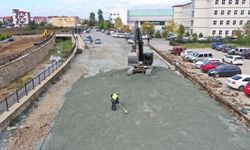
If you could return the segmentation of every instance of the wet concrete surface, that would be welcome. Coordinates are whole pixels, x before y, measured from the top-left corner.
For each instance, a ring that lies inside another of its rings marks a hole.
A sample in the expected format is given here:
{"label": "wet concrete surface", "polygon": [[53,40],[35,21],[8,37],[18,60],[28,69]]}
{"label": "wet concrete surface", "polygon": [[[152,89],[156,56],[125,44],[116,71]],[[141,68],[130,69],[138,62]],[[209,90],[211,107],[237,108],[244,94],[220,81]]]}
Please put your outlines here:
{"label": "wet concrete surface", "polygon": [[[123,39],[114,39],[98,33],[90,35],[95,38],[101,38],[104,44],[98,45],[93,45],[95,48],[86,49],[75,63],[81,64],[88,74],[79,80],[66,95],[64,107],[56,119],[52,129],[42,149],[54,149],[119,150],[129,149],[146,150],[159,149],[184,150],[208,150],[212,149],[221,150],[247,150],[250,146],[250,132],[239,124],[217,103],[201,92],[188,81],[180,77],[175,73],[161,67],[156,68],[153,76],[149,77],[139,74],[131,77],[126,76],[127,58],[127,54],[131,49],[131,45],[127,45]],[[120,91],[120,103],[129,110],[129,114],[125,115],[119,108],[117,112],[111,112],[110,94],[115,91]],[[164,66],[160,61],[156,61],[155,65]]]}

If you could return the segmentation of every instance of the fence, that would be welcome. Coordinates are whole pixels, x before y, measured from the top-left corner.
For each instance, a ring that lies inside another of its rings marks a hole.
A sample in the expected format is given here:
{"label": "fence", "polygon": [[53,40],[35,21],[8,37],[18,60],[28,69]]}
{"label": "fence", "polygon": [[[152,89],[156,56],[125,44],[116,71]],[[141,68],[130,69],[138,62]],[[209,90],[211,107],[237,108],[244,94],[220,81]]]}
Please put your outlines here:
{"label": "fence", "polygon": [[[0,115],[6,111],[8,111],[10,107],[12,107],[14,104],[19,102],[19,100],[25,96],[38,85],[49,76],[58,68],[64,63],[62,59],[58,61],[57,61],[50,66],[45,70],[43,71],[31,80],[28,82],[26,82],[24,86],[15,90],[15,92],[14,92],[8,96],[3,100],[0,103]],[[65,58],[68,58],[73,53],[76,46],[76,43],[75,43],[71,51]]]}
{"label": "fence", "polygon": [[28,48],[25,50],[19,53],[16,53],[12,55],[8,56],[5,57],[0,59],[0,66],[12,61],[31,52],[38,48],[39,46],[47,42],[48,41],[53,37],[54,33],[51,35],[51,36],[46,39],[41,43],[40,44],[40,45],[34,45],[33,47],[29,48]]}

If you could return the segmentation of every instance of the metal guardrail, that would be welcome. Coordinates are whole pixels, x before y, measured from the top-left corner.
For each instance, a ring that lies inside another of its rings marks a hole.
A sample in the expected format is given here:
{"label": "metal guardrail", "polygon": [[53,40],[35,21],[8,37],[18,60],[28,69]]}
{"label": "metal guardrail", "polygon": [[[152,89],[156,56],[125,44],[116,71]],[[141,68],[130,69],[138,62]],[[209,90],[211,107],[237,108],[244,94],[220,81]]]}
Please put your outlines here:
{"label": "metal guardrail", "polygon": [[[14,92],[9,95],[5,97],[5,99],[0,102],[0,115],[7,111],[9,111],[9,108],[13,106],[14,104],[19,102],[19,100],[25,96],[44,80],[48,77],[65,62],[63,60],[59,60],[54,63],[45,70],[29,81],[25,83],[25,85],[15,90],[15,92]],[[65,58],[69,58],[73,53],[76,46],[76,41],[71,51]],[[74,36],[73,36],[74,38],[76,37]]]}
{"label": "metal guardrail", "polygon": [[7,56],[3,58],[0,59],[0,67],[1,65],[5,65],[5,64],[14,60],[31,52],[35,50],[42,45],[50,40],[54,35],[54,32],[52,35],[45,40],[39,45],[34,45],[33,47],[29,48],[28,48],[25,50],[21,52],[13,54],[14,55]]}

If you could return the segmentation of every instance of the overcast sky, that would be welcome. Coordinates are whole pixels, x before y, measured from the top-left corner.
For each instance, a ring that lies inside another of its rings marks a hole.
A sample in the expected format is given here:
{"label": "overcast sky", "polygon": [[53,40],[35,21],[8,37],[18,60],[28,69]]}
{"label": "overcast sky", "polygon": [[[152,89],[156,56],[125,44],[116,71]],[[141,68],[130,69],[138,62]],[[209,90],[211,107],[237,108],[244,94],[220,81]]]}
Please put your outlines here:
{"label": "overcast sky", "polygon": [[61,15],[74,16],[78,16],[82,18],[88,18],[90,12],[94,11],[96,14],[98,9],[103,9],[105,19],[107,19],[110,9],[115,8],[141,9],[166,9],[171,8],[172,5],[181,4],[186,2],[190,2],[192,0],[0,0],[0,16],[6,16],[11,15],[11,9],[16,8],[26,11],[30,11],[32,16],[40,16]]}

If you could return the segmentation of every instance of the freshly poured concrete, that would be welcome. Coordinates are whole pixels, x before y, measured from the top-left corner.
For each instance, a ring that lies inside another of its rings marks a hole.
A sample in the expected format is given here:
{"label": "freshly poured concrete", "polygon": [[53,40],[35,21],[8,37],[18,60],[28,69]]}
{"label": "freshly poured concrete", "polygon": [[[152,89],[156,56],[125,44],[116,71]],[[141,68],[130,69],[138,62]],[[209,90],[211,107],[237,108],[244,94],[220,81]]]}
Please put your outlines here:
{"label": "freshly poured concrete", "polygon": [[[126,75],[126,69],[120,70],[115,70],[97,75],[92,77],[80,79],[66,95],[65,105],[55,122],[51,131],[42,149],[56,149],[60,150],[64,149],[77,150],[81,149],[86,150],[189,150],[246,150],[250,149],[250,132],[235,122],[227,111],[226,111],[217,103],[204,94],[192,85],[192,83],[181,78],[174,73],[163,68],[158,67],[153,75],[149,77],[140,74],[130,77]],[[120,103],[129,110],[129,115],[124,114],[120,109],[113,113],[111,109],[110,94],[115,91],[120,91]]]}

